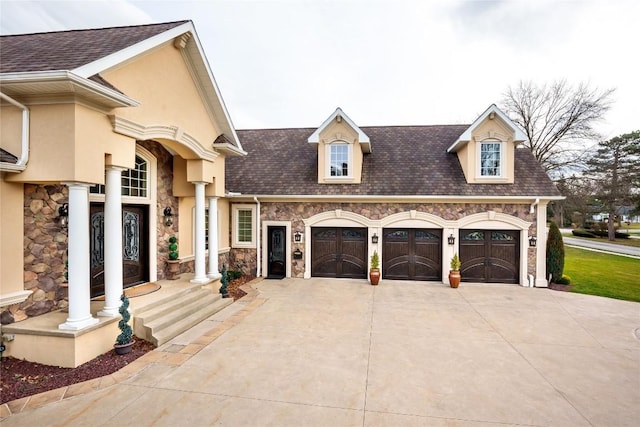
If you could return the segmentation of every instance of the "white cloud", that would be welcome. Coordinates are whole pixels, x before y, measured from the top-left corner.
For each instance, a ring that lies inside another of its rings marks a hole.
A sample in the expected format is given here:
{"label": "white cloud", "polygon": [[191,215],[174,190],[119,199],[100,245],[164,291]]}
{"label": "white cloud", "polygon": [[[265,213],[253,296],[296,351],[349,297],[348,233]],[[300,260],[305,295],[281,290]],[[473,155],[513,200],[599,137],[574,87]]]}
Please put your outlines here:
{"label": "white cloud", "polygon": [[106,27],[128,25],[144,24],[153,22],[152,17],[126,0],[99,0],[83,1],[79,0],[47,1],[27,1],[1,0],[0,5],[0,34],[15,34],[76,29]]}
{"label": "white cloud", "polygon": [[1,33],[27,32],[173,21],[192,18],[233,120],[238,128],[317,126],[339,105],[360,125],[469,123],[491,103],[498,103],[507,87],[525,78],[541,83],[564,78],[574,85],[584,80],[599,88],[617,87],[616,102],[601,130],[608,137],[640,128],[635,112],[640,86],[633,63],[640,34],[640,2],[616,0],[536,1],[514,1],[332,0],[166,1],[16,2],[0,0]]}

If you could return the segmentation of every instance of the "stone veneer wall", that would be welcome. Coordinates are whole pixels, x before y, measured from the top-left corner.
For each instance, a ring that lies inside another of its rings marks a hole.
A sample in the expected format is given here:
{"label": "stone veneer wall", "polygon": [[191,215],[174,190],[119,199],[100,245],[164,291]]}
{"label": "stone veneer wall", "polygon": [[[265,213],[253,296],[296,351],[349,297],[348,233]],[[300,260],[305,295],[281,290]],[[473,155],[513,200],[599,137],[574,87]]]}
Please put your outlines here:
{"label": "stone veneer wall", "polygon": [[[338,209],[358,214],[373,220],[380,220],[390,215],[414,210],[435,215],[447,220],[458,220],[472,214],[493,211],[513,216],[532,223],[528,235],[535,235],[536,214],[529,214],[530,204],[448,203],[443,204],[423,203],[282,203],[261,202],[261,221],[268,220],[291,221],[291,233],[299,232],[304,233],[304,220],[320,213]],[[231,260],[237,260],[238,270],[256,272],[256,250],[238,249],[234,247],[231,251]],[[528,274],[535,274],[536,248],[529,248],[526,254],[521,254],[521,258],[527,255],[528,263]],[[292,277],[304,277],[304,260],[291,260]],[[290,242],[293,251],[298,247],[304,254],[305,248],[304,242],[298,243]]]}
{"label": "stone veneer wall", "polygon": [[[173,196],[173,157],[160,143],[153,141],[138,141],[138,145],[144,148],[153,154],[157,160],[157,187],[156,185],[157,210],[158,218],[156,231],[157,235],[157,274],[159,280],[165,279],[167,275],[168,263],[167,265],[169,240],[170,236],[175,236],[178,240],[178,251],[180,254],[180,242],[178,230],[179,222],[179,203],[178,198]],[[166,207],[172,208],[173,218],[173,226],[165,226],[163,219],[163,212]],[[182,271],[183,267],[181,263],[180,268],[183,273],[188,271]]]}
{"label": "stone veneer wall", "polygon": [[[256,249],[246,248],[235,248],[230,251],[228,258],[228,269],[231,270],[241,271],[243,275],[255,277],[257,272],[257,253]],[[220,264],[220,268],[222,268],[222,264]]]}
{"label": "stone veneer wall", "polygon": [[62,286],[65,282],[67,239],[67,229],[61,227],[58,218],[58,208],[68,201],[68,188],[63,185],[42,185],[24,184],[24,237],[23,242],[24,264],[24,289],[33,292],[24,302],[8,306],[0,315],[1,324],[7,324],[17,322],[32,316],[36,316],[58,308],[63,308],[67,307],[65,299],[66,289]]}

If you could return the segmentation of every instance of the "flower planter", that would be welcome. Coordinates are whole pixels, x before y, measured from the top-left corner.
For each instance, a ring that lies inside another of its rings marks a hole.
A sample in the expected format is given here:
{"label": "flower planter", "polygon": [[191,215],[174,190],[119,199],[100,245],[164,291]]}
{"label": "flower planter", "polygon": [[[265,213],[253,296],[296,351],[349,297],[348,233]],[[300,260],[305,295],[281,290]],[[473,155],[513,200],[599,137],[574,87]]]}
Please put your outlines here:
{"label": "flower planter", "polygon": [[459,284],[460,284],[461,278],[460,271],[458,271],[450,270],[449,277],[449,282],[451,287],[454,288],[458,288]]}
{"label": "flower planter", "polygon": [[370,280],[372,285],[378,285],[380,278],[380,270],[378,269],[371,269],[370,272]]}

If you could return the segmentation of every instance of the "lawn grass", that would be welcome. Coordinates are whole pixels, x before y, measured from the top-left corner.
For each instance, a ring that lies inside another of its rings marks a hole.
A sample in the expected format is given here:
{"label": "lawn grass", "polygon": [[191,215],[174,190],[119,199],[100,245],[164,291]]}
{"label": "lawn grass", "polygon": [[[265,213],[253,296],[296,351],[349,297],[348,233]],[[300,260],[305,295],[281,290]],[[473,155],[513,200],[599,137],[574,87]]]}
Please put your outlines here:
{"label": "lawn grass", "polygon": [[595,295],[625,300],[640,302],[640,260],[622,256],[602,253],[569,247],[565,247],[565,263],[564,274],[571,278],[572,292]]}

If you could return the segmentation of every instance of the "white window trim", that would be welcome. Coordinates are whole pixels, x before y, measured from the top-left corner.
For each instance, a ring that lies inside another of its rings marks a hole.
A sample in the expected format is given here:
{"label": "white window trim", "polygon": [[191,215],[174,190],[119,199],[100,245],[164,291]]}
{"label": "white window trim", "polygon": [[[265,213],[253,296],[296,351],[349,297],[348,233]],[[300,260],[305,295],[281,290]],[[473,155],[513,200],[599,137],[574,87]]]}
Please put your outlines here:
{"label": "white window trim", "polygon": [[[353,145],[343,140],[338,140],[334,141],[328,142],[325,145],[325,179],[328,181],[345,181],[353,179],[353,171],[354,167],[353,162]],[[348,158],[348,175],[344,176],[331,176],[331,147],[339,145],[343,145],[347,146]]]}
{"label": "white window trim", "polygon": [[[503,180],[506,176],[505,154],[506,146],[506,142],[495,138],[489,138],[477,142],[476,146],[476,179],[481,180]],[[500,163],[499,174],[490,176],[486,175],[482,175],[482,159],[481,155],[482,151],[481,149],[483,144],[496,144],[496,143],[500,144]]]}
{"label": "white window trim", "polygon": [[[232,211],[232,247],[237,248],[256,248],[256,237],[257,233],[256,226],[256,204],[234,204]],[[240,242],[238,239],[237,224],[238,226],[238,212],[241,210],[251,210],[252,227],[251,234],[251,242]]]}

